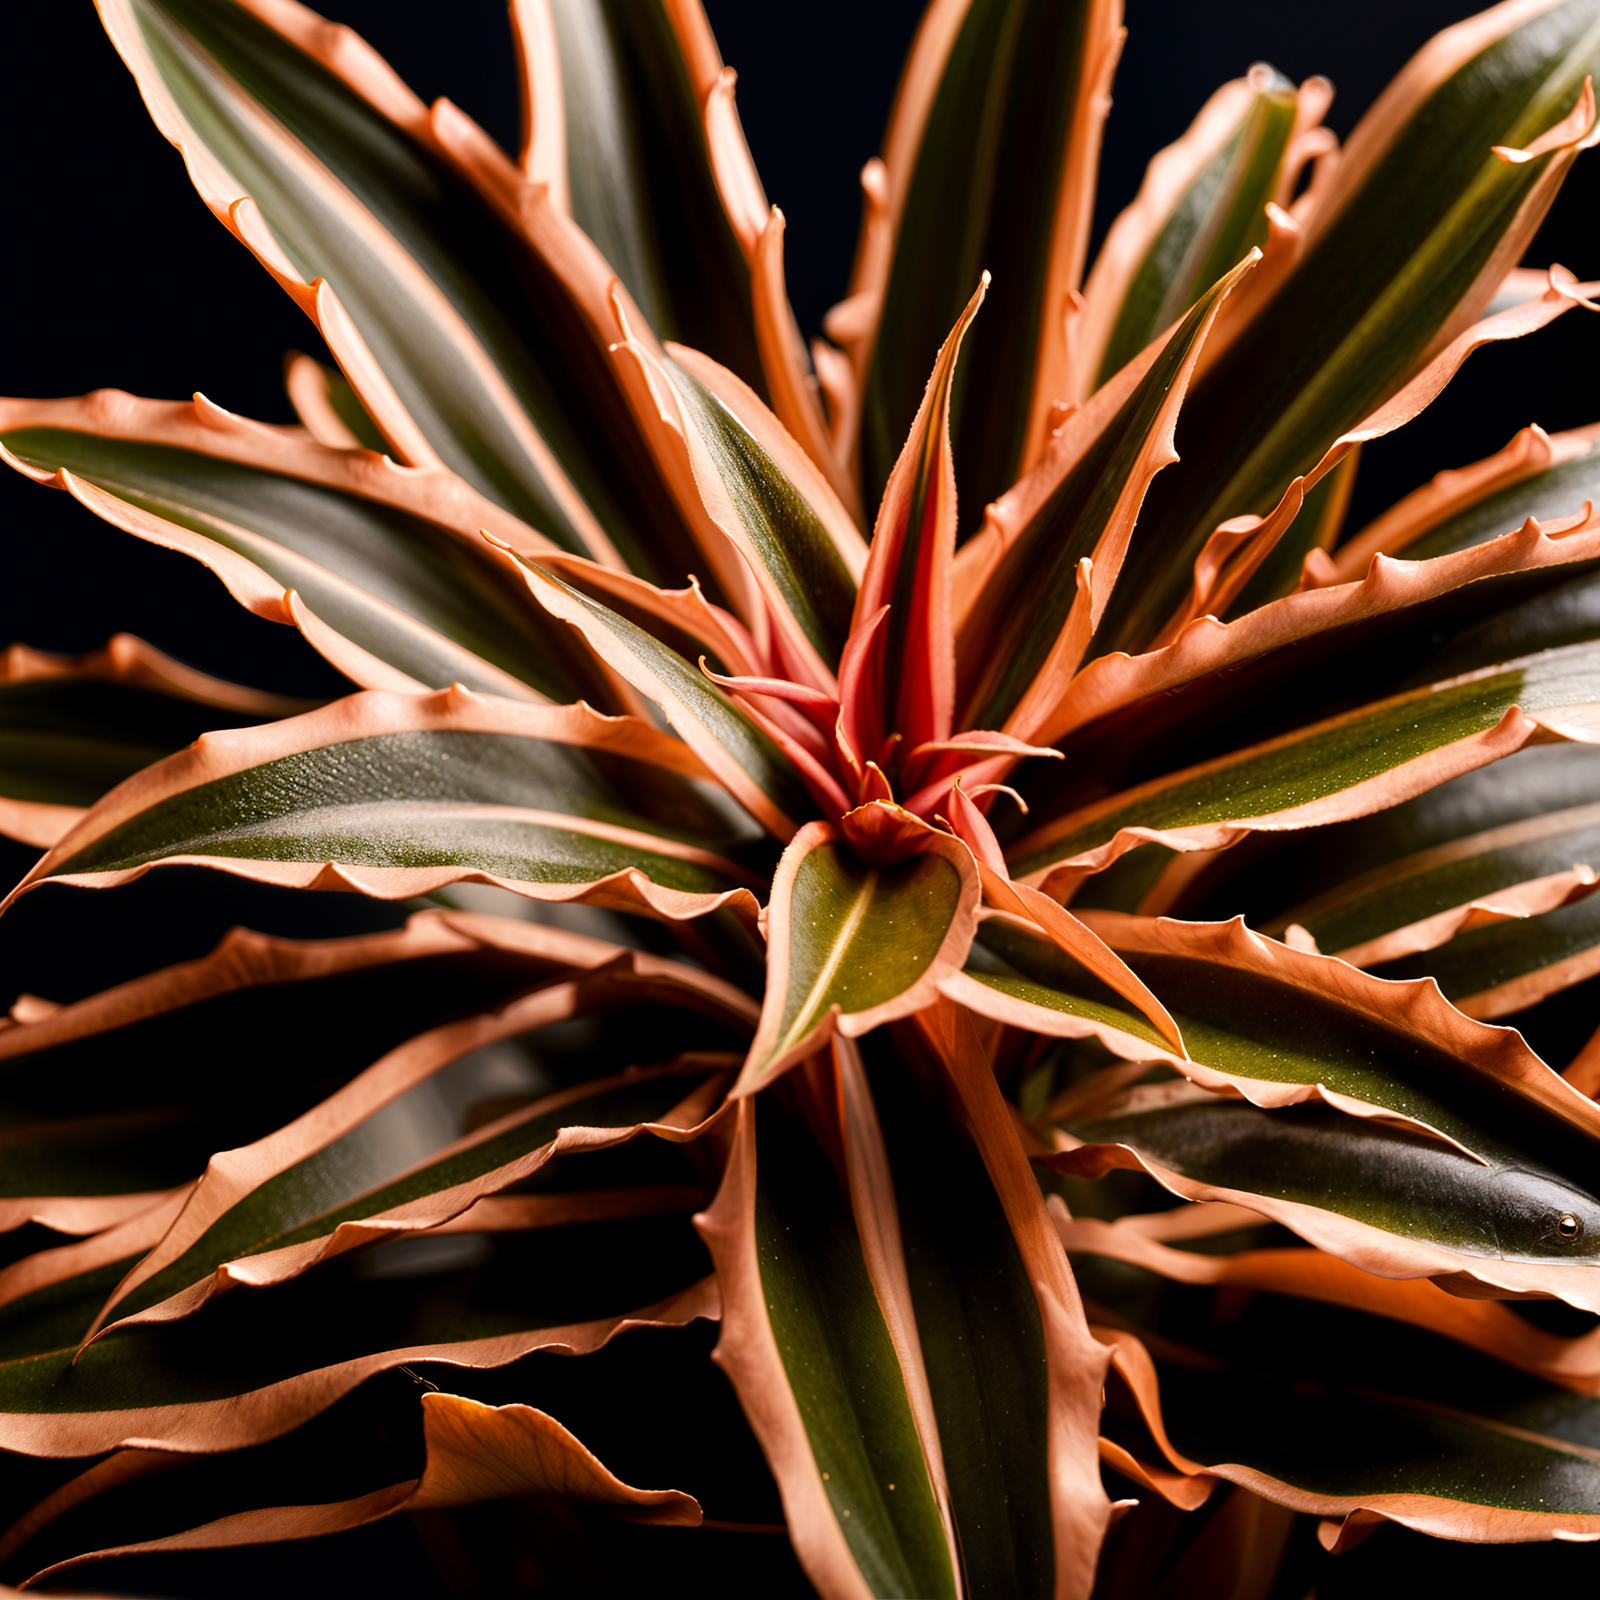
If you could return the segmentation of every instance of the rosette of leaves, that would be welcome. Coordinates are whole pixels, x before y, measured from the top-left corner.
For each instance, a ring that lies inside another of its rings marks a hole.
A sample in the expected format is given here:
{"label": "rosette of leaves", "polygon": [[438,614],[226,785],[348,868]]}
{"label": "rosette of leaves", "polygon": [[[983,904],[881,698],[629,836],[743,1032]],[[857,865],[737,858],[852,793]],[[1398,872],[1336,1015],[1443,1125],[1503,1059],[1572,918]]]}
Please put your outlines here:
{"label": "rosette of leaves", "polygon": [[[0,404],[6,460],[132,536],[202,562],[250,613],[298,630],[353,688],[309,707],[202,675],[125,636],[76,661],[13,648],[0,679],[0,826],[40,854],[6,901],[171,878],[174,866],[395,905],[392,931],[306,942],[235,931],[210,955],[68,1003],[23,994],[0,1033],[9,1263],[0,1273],[0,1436],[9,1506],[0,1577],[60,1576],[97,1555],[302,1538],[408,1510],[464,1585],[510,1592],[491,1535],[583,1594],[680,1560],[697,1584],[803,1581],[824,1596],[1087,1596],[1273,1563],[1295,1514],[1340,1549],[1384,1519],[1456,1540],[1600,1537],[1600,1043],[1583,1044],[1600,952],[1600,638],[1597,432],[1524,429],[1491,459],[1444,472],[1362,530],[1344,526],[1358,451],[1428,407],[1474,349],[1598,307],[1572,270],[1517,266],[1573,161],[1596,136],[1597,0],[1510,0],[1430,42],[1338,148],[1321,121],[1332,89],[1256,67],[1208,99],[1085,269],[1095,164],[1122,29],[1114,0],[934,0],[917,35],[866,200],[851,290],[808,353],[786,300],[781,213],[768,206],[697,0],[512,0],[526,139],[513,160],[447,100],[424,106],[362,40],[288,0],[98,0],[106,28],[205,203],[310,317],[337,366],[289,358],[298,428],[116,393]],[[1175,1539],[1173,1507],[1209,1518],[1198,1541]],[[1505,1017],[1570,1046],[1539,1056]]]}

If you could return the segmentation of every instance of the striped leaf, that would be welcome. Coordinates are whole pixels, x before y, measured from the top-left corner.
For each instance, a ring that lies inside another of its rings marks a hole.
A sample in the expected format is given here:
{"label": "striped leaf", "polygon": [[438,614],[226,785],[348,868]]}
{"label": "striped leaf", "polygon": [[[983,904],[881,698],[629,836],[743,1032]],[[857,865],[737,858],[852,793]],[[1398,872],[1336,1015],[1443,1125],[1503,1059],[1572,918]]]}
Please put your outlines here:
{"label": "striped leaf", "polygon": [[887,1325],[850,1203],[813,1138],[771,1099],[742,1101],[737,1136],[721,1192],[702,1224],[724,1297],[723,1335],[717,1357],[737,1390],[778,1479],[791,1538],[814,1581],[835,1592],[955,1597],[960,1591],[925,1436],[919,1435],[918,1372],[904,1371],[904,1330]]}
{"label": "striped leaf", "polygon": [[263,1294],[226,1296],[201,1319],[130,1327],[73,1356],[97,1309],[133,1260],[113,1260],[50,1284],[1,1308],[0,1437],[9,1451],[41,1455],[94,1455],[136,1440],[143,1448],[214,1451],[237,1449],[274,1438],[313,1417],[372,1375],[430,1358],[470,1367],[503,1365],[537,1349],[594,1350],[631,1322],[683,1321],[713,1309],[704,1290],[689,1289],[704,1271],[705,1257],[686,1220],[672,1217],[497,1234],[488,1253],[467,1250],[454,1273],[406,1275],[402,1255],[386,1292],[371,1293],[374,1278],[337,1267]]}
{"label": "striped leaf", "polygon": [[73,659],[12,646],[0,659],[0,832],[42,849],[51,846],[108,790],[143,767],[175,751],[209,729],[246,724],[274,714],[287,715],[305,709],[304,703],[244,688],[187,668],[129,635],[116,635],[103,650]]}
{"label": "striped leaf", "polygon": [[1268,237],[1267,203],[1285,203],[1307,144],[1306,135],[1328,93],[1326,83],[1314,79],[1301,92],[1267,65],[1258,63],[1247,76],[1224,85],[1206,103],[1182,139],[1153,158],[1137,199],[1114,223],[1083,292],[1085,304],[1074,353],[1074,399],[1088,396],[1139,354],[1149,342],[1189,310],[1202,293]]}
{"label": "striped leaf", "polygon": [[814,801],[785,753],[749,715],[673,649],[622,616],[533,563],[524,560],[526,583],[549,614],[572,624],[604,663],[655,703],[710,773],[774,835],[785,840],[799,821],[814,811]]}
{"label": "striped leaf", "polygon": [[1179,850],[1213,848],[1233,842],[1253,829],[1309,826],[1342,820],[1391,804],[1521,748],[1535,733],[1593,743],[1594,707],[1600,697],[1600,649],[1588,643],[1544,651],[1410,691],[1127,791],[1035,830],[1009,851],[1013,874],[1041,884],[1098,869],[1151,836]]}
{"label": "striped leaf", "polygon": [[[1345,1520],[1339,1549],[1387,1519],[1445,1538],[1491,1541],[1591,1537],[1600,1526],[1600,1479],[1594,1458],[1596,1400],[1518,1373],[1436,1335],[1356,1312],[1320,1306],[1308,1317],[1306,1302],[1271,1294],[1253,1295],[1241,1315],[1221,1325],[1212,1314],[1212,1291],[1163,1285],[1152,1273],[1118,1263],[1112,1274],[1081,1258],[1089,1292],[1130,1320],[1136,1334],[1103,1329],[1118,1351],[1112,1426],[1143,1459],[1187,1475],[1205,1471],[1287,1506]],[[1159,1291],[1159,1310],[1139,1298],[1139,1289]]]}
{"label": "striped leaf", "polygon": [[459,180],[424,108],[369,50],[347,51],[335,67],[314,52],[327,46],[307,19],[223,0],[117,0],[102,16],[163,132],[183,149],[200,195],[313,317],[364,404],[401,458],[415,465],[442,464],[565,548],[585,554],[646,550],[638,487],[604,468],[608,386],[603,354],[573,315],[569,293],[519,247],[491,205]]}
{"label": "striped leaf", "polygon": [[1045,1159],[1065,1171],[1094,1178],[1119,1167],[1145,1172],[1185,1199],[1229,1201],[1257,1211],[1353,1265],[1392,1276],[1430,1277],[1470,1294],[1548,1294],[1588,1311],[1600,1311],[1600,1217],[1593,1144],[1576,1156],[1586,1167],[1558,1171],[1508,1138],[1489,1157],[1323,1105],[1305,1104],[1271,1110],[1216,1096],[1194,1085],[1168,1083],[1130,1090],[1110,1104],[1073,1119],[1056,1135],[1062,1154]]}
{"label": "striped leaf", "polygon": [[[1051,728],[1058,703],[1118,582],[1146,493],[1157,474],[1174,461],[1173,431],[1196,361],[1225,298],[1254,264],[1252,256],[1209,288],[1169,337],[1061,429],[1040,465],[997,504],[962,559],[982,572],[981,591],[963,623],[958,644],[963,719],[968,726],[1003,727],[1023,738]],[[1145,573],[1136,566],[1129,579],[1142,585]]]}
{"label": "striped leaf", "polygon": [[893,864],[870,866],[858,858],[829,824],[810,823],[795,835],[778,867],[766,913],[769,973],[760,1024],[736,1092],[749,1095],[816,1050],[836,1030],[851,1038],[891,1019],[912,1014],[933,999],[939,979],[958,968],[972,939],[980,895],[977,870],[966,847],[948,836],[930,832],[923,850]]}
{"label": "striped leaf", "polygon": [[1062,319],[1082,273],[1088,234],[1090,183],[1118,39],[1119,6],[1083,0],[1054,5],[1037,0],[971,0],[930,14],[919,38],[885,147],[887,193],[879,198],[892,241],[853,290],[871,303],[872,321],[863,352],[861,466],[866,501],[879,498],[916,412],[927,366],[985,268],[994,276],[996,298],[973,345],[954,403],[952,427],[957,476],[972,514],[1008,487],[1044,448],[1050,403],[1064,393],[1065,344]]}
{"label": "striped leaf", "polygon": [[[124,1326],[189,1316],[230,1287],[280,1284],[353,1248],[455,1221],[500,1191],[531,1179],[559,1155],[621,1146],[647,1131],[675,1141],[695,1136],[718,1100],[702,1068],[662,1072],[636,1069],[622,1079],[605,1079],[537,1099],[460,1137],[448,1101],[475,1075],[464,1055],[502,1038],[591,1009],[606,995],[602,984],[580,997],[540,995],[506,1009],[489,1029],[453,1025],[407,1042],[408,1076],[415,1078],[418,1059],[432,1063],[429,1075],[396,1094],[394,1055],[379,1060],[337,1096],[264,1141],[213,1158],[177,1221],[121,1284],[96,1319],[101,1336]],[[694,1174],[686,1167],[671,1195],[664,1183],[632,1185],[636,1211],[694,1208],[682,1200]],[[480,1213],[485,1221],[539,1223],[538,1205],[489,1204]],[[627,1199],[613,1196],[612,1215],[628,1213]]]}
{"label": "striped leaf", "polygon": [[[555,55],[563,116],[559,130],[546,131],[542,105],[536,109],[533,143],[523,156],[531,176],[561,185],[572,216],[603,253],[659,336],[694,346],[760,389],[764,379],[754,329],[750,273],[719,189],[701,103],[705,63],[686,51],[674,9],[658,0],[550,0],[553,40],[526,26],[523,44],[537,71],[549,71],[547,52]],[[559,136],[564,146],[558,153],[549,143]]]}
{"label": "striped leaf", "polygon": [[[1101,626],[1101,650],[1146,648],[1180,602],[1193,562],[1224,519],[1269,513],[1295,477],[1309,471],[1335,441],[1399,389],[1428,356],[1487,305],[1506,270],[1518,261],[1594,120],[1592,101],[1584,100],[1583,126],[1566,127],[1600,55],[1600,17],[1592,0],[1569,0],[1546,8],[1498,8],[1448,31],[1402,75],[1352,135],[1342,162],[1318,190],[1283,284],[1196,381],[1181,466],[1156,490],[1135,539],[1132,558],[1149,581],[1114,597]],[[1528,146],[1559,125],[1562,138],[1527,161],[1494,153]],[[1285,587],[1299,574],[1295,554]]]}
{"label": "striped leaf", "polygon": [[[444,1052],[476,1049],[471,1029],[430,1033],[452,1016],[494,1012],[533,988],[569,1009],[611,1008],[611,1026],[590,1021],[596,1040],[582,1073],[620,1071],[654,1049],[723,1049],[747,1039],[756,1017],[753,1004],[721,981],[593,939],[497,918],[428,911],[399,931],[354,939],[298,942],[235,931],[207,958],[162,970],[66,1007],[26,1000],[0,1032],[1,1135],[8,1153],[0,1188],[0,1223],[11,1228],[33,1219],[65,1233],[92,1232],[150,1208],[162,1193],[199,1177],[213,1153],[253,1144],[296,1120],[369,1064],[400,1050],[426,1035]],[[435,1144],[459,1136],[458,1114],[476,1101],[556,1087],[570,1072],[558,1055],[543,1055],[538,1072],[501,1052],[481,1081],[466,1070],[454,1099],[419,1091],[414,1119],[443,1118]],[[276,1021],[286,1013],[307,1019],[287,1060]],[[214,1040],[228,1037],[230,1072],[216,1073]],[[126,1072],[130,1056],[150,1063],[140,1074]],[[132,1143],[117,1128],[141,1130]],[[402,1147],[416,1145],[401,1125]]]}
{"label": "striped leaf", "polygon": [[278,622],[298,621],[285,597],[290,589],[321,625],[306,629],[312,642],[351,678],[375,688],[465,686],[522,699],[565,698],[573,692],[572,656],[505,580],[504,565],[477,535],[485,524],[516,540],[543,541],[445,472],[405,473],[386,460],[311,445],[196,402],[190,407],[143,401],[102,404],[92,397],[82,402],[8,402],[0,412],[0,441],[23,471],[61,483],[97,513],[137,536],[181,551],[213,568],[243,605]]}
{"label": "striped leaf", "polygon": [[597,716],[585,707],[519,708],[457,688],[428,697],[366,694],[269,728],[207,738],[116,790],[28,875],[13,896],[49,879],[109,885],[135,879],[157,864],[187,860],[265,882],[346,888],[383,897],[415,896],[464,879],[502,883],[534,898],[586,901],[667,916],[696,916],[732,902],[751,907],[747,874],[730,860],[661,832],[626,809],[583,748],[634,759],[646,785],[654,762],[694,772],[687,749],[648,725]]}

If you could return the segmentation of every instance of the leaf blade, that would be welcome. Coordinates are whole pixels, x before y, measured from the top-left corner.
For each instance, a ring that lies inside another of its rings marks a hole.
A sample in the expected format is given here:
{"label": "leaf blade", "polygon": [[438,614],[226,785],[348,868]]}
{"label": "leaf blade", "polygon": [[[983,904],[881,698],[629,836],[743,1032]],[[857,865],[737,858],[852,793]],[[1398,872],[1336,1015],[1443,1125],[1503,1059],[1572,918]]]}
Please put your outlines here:
{"label": "leaf blade", "polygon": [[734,1094],[751,1095],[816,1048],[836,1030],[853,1037],[885,1021],[915,1012],[931,996],[940,977],[957,965],[971,941],[981,891],[969,851],[953,839],[930,833],[923,851],[898,864],[878,867],[859,862],[829,824],[811,823],[794,835],[775,877],[768,912],[770,973],[760,1026]]}

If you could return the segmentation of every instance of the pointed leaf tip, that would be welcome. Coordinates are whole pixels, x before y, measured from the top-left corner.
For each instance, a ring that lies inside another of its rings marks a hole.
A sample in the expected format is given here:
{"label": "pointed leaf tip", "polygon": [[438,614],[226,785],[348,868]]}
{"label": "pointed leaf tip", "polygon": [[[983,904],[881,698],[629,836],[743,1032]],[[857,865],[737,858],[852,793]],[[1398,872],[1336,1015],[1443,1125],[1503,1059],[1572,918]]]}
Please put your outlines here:
{"label": "pointed leaf tip", "polygon": [[852,632],[863,628],[885,604],[890,608],[877,650],[881,664],[881,718],[868,723],[904,735],[909,747],[949,737],[953,727],[955,686],[954,636],[950,601],[957,517],[956,487],[950,441],[950,403],[955,371],[962,342],[986,296],[991,275],[986,271],[938,353],[915,420],[885,490],[852,620]]}

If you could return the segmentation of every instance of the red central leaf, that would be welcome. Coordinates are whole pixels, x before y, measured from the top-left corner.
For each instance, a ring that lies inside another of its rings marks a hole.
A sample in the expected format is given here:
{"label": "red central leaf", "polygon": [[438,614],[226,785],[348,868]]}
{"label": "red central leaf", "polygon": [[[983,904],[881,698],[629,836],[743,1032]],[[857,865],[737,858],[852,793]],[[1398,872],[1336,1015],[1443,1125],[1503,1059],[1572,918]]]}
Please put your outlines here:
{"label": "red central leaf", "polygon": [[890,611],[871,653],[877,660],[860,675],[861,692],[869,693],[881,683],[878,715],[865,706],[850,708],[856,727],[901,734],[907,748],[950,737],[953,727],[955,669],[950,584],[956,532],[956,492],[949,433],[950,396],[961,342],[987,292],[987,272],[940,351],[909,436],[886,487],[852,620],[852,635],[873,624],[885,604]]}

